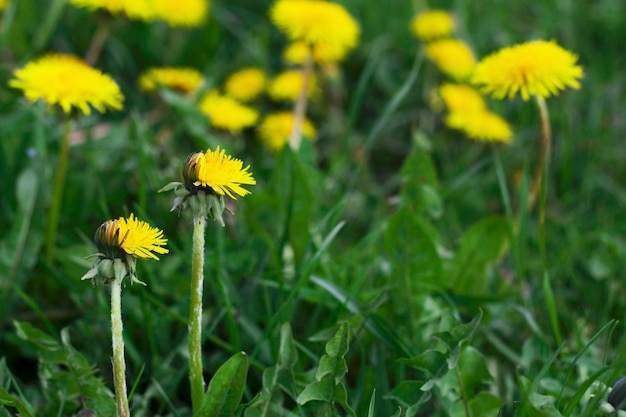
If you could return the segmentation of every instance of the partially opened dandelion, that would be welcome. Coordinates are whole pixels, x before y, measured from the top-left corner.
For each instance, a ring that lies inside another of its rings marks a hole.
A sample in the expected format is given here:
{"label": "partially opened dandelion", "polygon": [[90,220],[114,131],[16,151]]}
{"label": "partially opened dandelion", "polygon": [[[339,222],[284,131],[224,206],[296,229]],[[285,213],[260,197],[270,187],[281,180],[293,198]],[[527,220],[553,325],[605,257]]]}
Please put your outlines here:
{"label": "partially opened dandelion", "polygon": [[326,56],[332,56],[334,60],[339,61],[358,44],[360,29],[357,23],[344,7],[338,4],[321,0],[277,0],[270,9],[270,17],[273,23],[286,34],[290,41],[303,41],[310,47],[302,67],[302,85],[294,107],[294,125],[288,141],[293,150],[299,148],[302,135],[302,125],[306,112],[309,85],[313,70],[313,52],[315,48],[324,48]]}
{"label": "partially opened dandelion", "polygon": [[92,107],[102,114],[108,109],[122,110],[124,98],[118,85],[111,77],[89,66],[80,59],[70,55],[56,54],[50,54],[29,63],[23,67],[14,71],[14,79],[9,81],[9,86],[23,90],[25,98],[33,102],[42,101],[53,111],[61,110],[65,120],[65,128],[63,133],[55,175],[55,180],[46,238],[46,258],[48,262],[52,262],[54,257],[55,243],[60,213],[69,153],[69,138],[71,127],[72,116],[77,116],[80,111],[86,115],[90,115]]}
{"label": "partially opened dandelion", "polygon": [[172,210],[183,210],[190,207],[193,217],[193,251],[189,327],[189,373],[193,412],[197,413],[202,403],[205,389],[202,368],[201,334],[202,324],[202,313],[204,254],[206,219],[210,217],[224,226],[223,213],[226,209],[225,200],[226,195],[234,200],[238,196],[244,196],[251,193],[243,186],[256,184],[248,165],[244,167],[241,160],[228,155],[218,146],[214,151],[210,149],[190,154],[187,158],[182,169],[183,182],[174,182],[163,187],[160,191],[174,190],[176,195]]}
{"label": "partially opened dandelion", "polygon": [[111,288],[111,316],[114,382],[117,411],[118,417],[125,417],[130,415],[127,394],[125,371],[123,328],[121,312],[121,293],[125,278],[131,282],[145,284],[137,279],[135,263],[136,258],[159,260],[157,254],[165,254],[169,252],[166,246],[167,240],[163,235],[163,231],[151,226],[147,223],[139,220],[131,213],[128,218],[120,218],[106,221],[96,231],[94,239],[98,252],[90,257],[94,259],[92,268],[80,279],[84,280],[91,279],[94,286],[98,284],[109,284]]}

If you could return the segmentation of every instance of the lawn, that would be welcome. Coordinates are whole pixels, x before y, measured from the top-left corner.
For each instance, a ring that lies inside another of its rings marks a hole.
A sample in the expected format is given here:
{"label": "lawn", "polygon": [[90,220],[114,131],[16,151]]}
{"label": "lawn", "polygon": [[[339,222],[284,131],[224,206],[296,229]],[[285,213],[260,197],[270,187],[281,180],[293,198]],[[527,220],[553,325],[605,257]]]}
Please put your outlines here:
{"label": "lawn", "polygon": [[[576,1],[274,0],[141,0],[0,0],[0,416],[366,416],[370,417],[617,416],[624,389],[617,381],[626,373],[626,293],[622,274],[626,266],[626,147],[626,66],[626,1]],[[444,11],[439,20],[423,21],[420,34],[413,18],[432,10]],[[492,65],[484,58],[505,56]]]}

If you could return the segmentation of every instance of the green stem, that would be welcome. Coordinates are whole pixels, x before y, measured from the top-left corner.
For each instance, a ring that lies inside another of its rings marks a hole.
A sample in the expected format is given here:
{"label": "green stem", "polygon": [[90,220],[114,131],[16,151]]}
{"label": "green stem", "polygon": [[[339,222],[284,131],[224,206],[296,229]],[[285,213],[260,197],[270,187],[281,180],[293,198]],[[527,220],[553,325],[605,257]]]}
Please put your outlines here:
{"label": "green stem", "polygon": [[466,394],[465,391],[463,383],[459,370],[458,366],[456,367],[455,368],[455,374],[459,385],[459,389],[466,417],[471,417],[471,413],[469,405],[469,402]]}
{"label": "green stem", "polygon": [[204,393],[204,385],[202,361],[202,343],[201,339],[202,323],[202,310],[204,267],[204,259],[206,215],[198,215],[193,220],[194,227],[193,232],[193,252],[192,271],[189,328],[189,376],[190,380],[193,414],[197,413],[202,404]]}
{"label": "green stem", "polygon": [[297,98],[294,108],[294,120],[292,130],[289,137],[288,142],[291,148],[295,151],[299,150],[302,138],[302,126],[306,112],[310,80],[312,75],[313,65],[312,48],[309,48],[309,52],[303,64],[302,72],[303,80],[302,88]]}
{"label": "green stem", "polygon": [[125,376],[124,342],[123,337],[123,329],[121,311],[121,290],[122,280],[116,277],[111,284],[111,314],[112,336],[113,360],[113,366],[114,382],[117,410],[117,417],[130,417]]}
{"label": "green stem", "polygon": [[548,109],[545,100],[540,97],[536,97],[537,106],[540,114],[542,136],[541,137],[540,160],[536,173],[529,198],[528,208],[529,212],[538,195],[539,197],[538,213],[539,217],[539,240],[540,252],[542,263],[542,288],[555,340],[557,345],[561,345],[562,341],[562,337],[560,332],[558,314],[549,276],[546,249],[545,211],[547,187],[547,174],[550,162],[552,144],[552,140]]}
{"label": "green stem", "polygon": [[52,199],[47,228],[45,256],[47,262],[52,263],[55,257],[56,237],[62,204],[63,194],[69,156],[69,140],[71,129],[71,119],[68,118],[65,123],[63,136],[61,141],[61,145],[55,174],[55,179]]}

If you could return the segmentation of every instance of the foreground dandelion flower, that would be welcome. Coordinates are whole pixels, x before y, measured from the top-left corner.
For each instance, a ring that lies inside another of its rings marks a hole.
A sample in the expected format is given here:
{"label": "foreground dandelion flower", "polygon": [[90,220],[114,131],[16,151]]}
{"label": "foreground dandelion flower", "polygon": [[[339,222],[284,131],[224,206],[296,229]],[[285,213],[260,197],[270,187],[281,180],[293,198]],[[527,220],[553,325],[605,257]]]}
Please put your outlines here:
{"label": "foreground dandelion flower", "polygon": [[258,118],[258,112],[251,108],[240,103],[236,100],[230,97],[224,96],[213,90],[208,92],[200,102],[199,107],[201,111],[210,117],[211,125],[217,128],[227,130],[231,132],[236,133],[255,124]]}
{"label": "foreground dandelion flower", "polygon": [[70,113],[74,106],[87,115],[91,113],[90,105],[101,113],[105,112],[107,107],[118,110],[122,109],[123,96],[119,87],[111,77],[89,66],[74,56],[58,54],[50,54],[29,63],[24,67],[14,71],[15,78],[9,81],[9,86],[23,90],[26,98],[31,101],[43,100],[48,106],[59,105],[65,113]]}
{"label": "foreground dandelion flower", "polygon": [[475,58],[469,46],[463,42],[456,39],[444,39],[431,42],[427,44],[425,52],[427,57],[434,62],[443,73],[458,81],[466,80],[471,74],[475,66]]}
{"label": "foreground dandelion flower", "polygon": [[506,97],[512,99],[519,93],[525,102],[532,96],[544,98],[554,95],[568,87],[576,89],[580,88],[579,80],[583,77],[583,68],[576,64],[578,57],[571,52],[562,48],[553,41],[547,41],[537,40],[504,48],[484,58],[476,67],[471,81],[480,87],[483,92],[499,99]]}
{"label": "foreground dandelion flower", "polygon": [[451,14],[442,10],[429,10],[414,17],[410,26],[413,33],[419,40],[427,42],[439,38],[450,36],[455,31],[455,23]]}
{"label": "foreground dandelion flower", "polygon": [[460,112],[473,112],[486,109],[486,104],[481,94],[473,88],[467,85],[459,84],[445,83],[439,87],[438,92],[446,107],[447,111],[451,113]]}
{"label": "foreground dandelion flower", "polygon": [[446,124],[451,128],[460,130],[472,139],[488,142],[496,142],[511,143],[513,134],[508,123],[498,115],[488,110],[479,110],[471,112],[458,112],[449,114],[446,120]]}
{"label": "foreground dandelion flower", "polygon": [[151,20],[153,17],[153,10],[150,3],[150,0],[70,0],[69,2],[75,6],[87,8],[91,10],[95,10],[100,9],[105,10],[112,14],[125,14],[128,18],[138,20]]}
{"label": "foreground dandelion flower", "polygon": [[175,67],[164,67],[160,68],[151,68],[143,73],[139,80],[140,89],[149,92],[156,90],[158,86],[164,86],[187,94],[195,92],[203,83],[203,77],[201,73],[193,68]]}
{"label": "foreground dandelion flower", "polygon": [[333,50],[333,54],[342,57],[357,46],[360,32],[359,26],[349,13],[341,5],[321,0],[277,0],[271,8],[270,17],[274,24],[287,35],[291,41],[303,41],[314,47],[320,45]]}
{"label": "foreground dandelion flower", "polygon": [[208,0],[152,0],[152,5],[155,19],[164,20],[168,25],[173,26],[192,27],[201,25],[205,21],[209,6]]}
{"label": "foreground dandelion flower", "polygon": [[247,102],[254,99],[265,89],[266,79],[263,71],[257,68],[246,68],[236,72],[229,76],[224,85],[225,93],[229,96],[243,102]]}
{"label": "foreground dandelion flower", "polygon": [[[293,129],[294,121],[294,115],[290,112],[281,112],[267,115],[258,128],[258,134],[261,140],[269,146],[272,150],[277,151],[281,150],[287,143],[290,135]],[[312,140],[316,134],[316,130],[310,121],[305,118],[302,125],[302,132],[305,137]]]}
{"label": "foreground dandelion flower", "polygon": [[249,170],[250,166],[243,167],[243,162],[239,159],[226,155],[226,152],[218,146],[214,151],[208,150],[204,153],[197,154],[192,158],[193,168],[187,168],[192,170],[192,176],[196,178],[193,184],[198,187],[207,187],[220,196],[226,195],[234,199],[236,198],[233,194],[244,196],[251,193],[241,185],[253,185],[257,183]]}
{"label": "foreground dandelion flower", "polygon": [[[269,95],[273,100],[280,101],[295,101],[303,88],[304,78],[301,70],[288,70],[277,75],[270,83],[267,90]],[[308,87],[308,97],[310,98],[314,96],[317,90],[316,79],[313,75],[310,76]]]}

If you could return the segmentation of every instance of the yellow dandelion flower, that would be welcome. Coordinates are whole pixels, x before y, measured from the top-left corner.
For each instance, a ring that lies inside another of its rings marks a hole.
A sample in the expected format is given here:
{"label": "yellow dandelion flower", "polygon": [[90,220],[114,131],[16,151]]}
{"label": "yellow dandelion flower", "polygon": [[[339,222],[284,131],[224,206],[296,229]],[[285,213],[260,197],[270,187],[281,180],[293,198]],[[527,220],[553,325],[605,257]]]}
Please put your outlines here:
{"label": "yellow dandelion flower", "polygon": [[451,128],[460,130],[472,139],[488,142],[496,142],[511,143],[513,134],[508,123],[498,115],[488,110],[479,110],[471,112],[458,112],[449,114],[446,120],[446,124]]}
{"label": "yellow dandelion flower", "polygon": [[150,0],[94,0],[70,0],[69,2],[75,6],[87,8],[91,10],[102,9],[107,11],[112,14],[124,14],[131,19],[144,20],[150,20],[153,16],[153,10],[150,3]]}
{"label": "yellow dandelion flower", "polygon": [[9,0],[0,0],[0,11],[4,10],[8,6],[9,2]]}
{"label": "yellow dandelion flower", "polygon": [[537,40],[504,48],[484,58],[476,67],[472,79],[473,83],[480,86],[482,91],[498,99],[506,97],[512,99],[519,93],[524,100],[528,100],[531,95],[546,98],[568,87],[576,89],[580,88],[579,80],[583,77],[583,68],[576,64],[578,57],[571,52],[562,48],[553,41],[547,41]]}
{"label": "yellow dandelion flower", "polygon": [[476,90],[468,85],[445,83],[439,87],[438,92],[445,105],[449,113],[478,111],[486,109],[486,104],[481,94]]}
{"label": "yellow dandelion flower", "polygon": [[342,57],[357,46],[360,32],[359,26],[349,13],[341,5],[321,0],[277,0],[271,8],[270,13],[271,19],[276,26],[287,34],[288,38],[293,41],[304,41],[312,46],[322,45],[326,48],[332,49],[336,56]]}
{"label": "yellow dandelion flower", "polygon": [[250,101],[254,99],[264,90],[266,82],[266,78],[262,70],[255,68],[246,68],[236,72],[229,76],[225,82],[224,89],[227,95],[243,102]]}
{"label": "yellow dandelion flower", "polygon": [[[312,48],[305,42],[299,41],[290,43],[284,50],[282,56],[283,60],[289,64],[303,65]],[[312,57],[314,62],[322,64],[339,62],[344,56],[335,48],[330,47],[326,44],[317,44],[312,49],[313,53]]]}
{"label": "yellow dandelion flower", "polygon": [[455,23],[451,14],[442,10],[429,10],[414,17],[410,26],[413,33],[419,39],[426,42],[439,38],[450,36],[455,31]]}
{"label": "yellow dandelion flower", "polygon": [[234,133],[238,132],[243,129],[254,125],[258,118],[258,112],[251,108],[240,103],[233,98],[221,95],[216,91],[213,90],[208,92],[200,102],[199,107],[201,111],[210,117],[211,125],[218,128],[230,131]]}
{"label": "yellow dandelion flower", "polygon": [[139,85],[142,90],[149,92],[156,90],[158,86],[164,86],[185,93],[193,93],[203,84],[203,77],[201,73],[193,68],[175,67],[163,67],[161,68],[151,68],[143,73],[139,80]]}
{"label": "yellow dandelion flower", "polygon": [[94,240],[99,252],[107,258],[111,259],[120,258],[123,253],[141,258],[146,258],[159,259],[155,254],[165,254],[170,251],[164,247],[167,243],[167,239],[163,237],[163,231],[135,218],[134,214],[131,213],[128,219],[122,217],[103,223],[97,231]]}
{"label": "yellow dandelion flower", "polygon": [[469,46],[463,42],[456,39],[444,39],[431,42],[427,44],[425,52],[427,57],[434,62],[443,73],[454,79],[459,81],[467,79],[471,74],[475,66],[475,58]]}
{"label": "yellow dandelion flower", "polygon": [[[267,90],[270,97],[277,101],[295,101],[303,87],[303,75],[301,70],[291,70],[280,73],[270,83]],[[317,85],[316,78],[312,75],[310,76],[308,86],[308,97],[311,98],[316,94]]]}
{"label": "yellow dandelion flower", "polygon": [[192,27],[201,25],[205,21],[209,6],[209,0],[152,0],[152,4],[154,12],[155,18],[164,21],[171,26],[175,26]]}
{"label": "yellow dandelion flower", "polygon": [[[289,137],[292,131],[294,122],[294,115],[290,112],[279,112],[266,116],[258,128],[258,134],[261,140],[269,146],[272,150],[277,151],[281,150],[287,143]],[[302,132],[305,137],[309,139],[315,139],[316,131],[313,125],[309,120],[305,118],[302,125]]]}
{"label": "yellow dandelion flower", "polygon": [[24,67],[14,71],[15,78],[9,81],[9,86],[23,90],[26,98],[32,102],[42,99],[48,106],[59,105],[65,113],[70,113],[73,107],[79,108],[84,114],[89,115],[91,111],[90,105],[103,114],[107,107],[118,110],[122,109],[123,96],[119,87],[111,77],[89,66],[81,60],[73,56],[58,54],[50,54],[29,63]]}
{"label": "yellow dandelion flower", "polygon": [[233,194],[244,196],[251,193],[241,185],[255,185],[256,181],[249,170],[250,166],[243,167],[243,162],[239,159],[226,155],[226,152],[218,146],[215,151],[207,150],[206,153],[201,152],[194,154],[188,158],[188,171],[191,170],[189,177],[195,180],[194,185],[200,187],[208,187],[220,196],[226,195],[234,199],[236,198]]}

